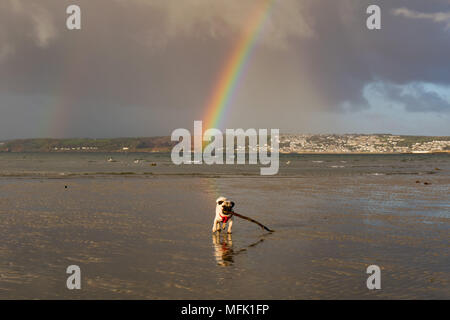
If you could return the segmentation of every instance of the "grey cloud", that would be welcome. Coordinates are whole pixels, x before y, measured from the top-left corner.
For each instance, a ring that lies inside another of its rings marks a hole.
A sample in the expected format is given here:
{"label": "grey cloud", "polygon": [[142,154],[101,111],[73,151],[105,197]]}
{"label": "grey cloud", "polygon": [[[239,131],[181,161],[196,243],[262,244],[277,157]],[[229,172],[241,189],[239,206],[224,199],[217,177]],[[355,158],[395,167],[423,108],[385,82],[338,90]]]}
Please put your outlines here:
{"label": "grey cloud", "polygon": [[450,101],[446,99],[435,91],[426,88],[424,84],[418,83],[412,83],[405,86],[388,83],[379,82],[371,87],[375,90],[389,102],[396,103],[404,106],[405,109],[411,112],[429,112],[450,113]]}
{"label": "grey cloud", "polygon": [[[190,127],[193,120],[201,118],[218,76],[254,6],[260,5],[264,0],[243,1],[237,0],[76,0],[82,11],[82,31],[68,31],[65,27],[66,7],[75,2],[67,0],[49,0],[38,2],[19,0],[5,0],[0,3],[0,137],[18,136],[22,127],[27,127],[27,135],[33,135],[36,124],[21,115],[27,113],[38,116],[48,110],[50,100],[59,114],[70,114],[70,131],[61,133],[67,135],[142,135],[169,134],[174,127]],[[312,123],[308,118],[308,112],[329,111],[340,114],[344,110],[354,113],[371,106],[362,93],[368,84],[380,81],[400,86],[412,83],[432,83],[450,86],[450,48],[449,33],[444,24],[429,18],[420,20],[391,14],[392,10],[406,8],[414,13],[449,12],[449,0],[424,1],[420,0],[343,0],[337,1],[315,0],[281,0],[275,2],[265,28],[257,42],[230,109],[230,125],[253,126],[267,125],[273,122],[282,129],[302,130]],[[370,31],[366,28],[366,9],[369,4],[379,4],[382,10],[382,30]],[[424,101],[415,107],[434,112],[446,112],[447,108],[437,108],[437,98],[417,89]],[[397,95],[396,99],[408,102],[409,96]],[[6,124],[13,118],[16,125]],[[321,122],[316,120],[314,130]],[[130,129],[130,123],[137,123]]]}
{"label": "grey cloud", "polygon": [[[166,16],[164,23],[160,24],[157,45],[166,44],[173,40],[177,41],[181,37],[212,39],[223,39],[241,32],[245,28],[255,11],[257,12],[268,0],[241,1],[235,0],[188,0],[178,1],[156,0],[151,1],[143,0],[134,0],[141,4],[144,9],[158,10]],[[285,0],[281,1],[272,1],[274,4],[270,12],[270,18],[265,26],[264,37],[257,40],[269,47],[285,48],[288,44],[289,37],[308,37],[312,35],[312,30],[303,17],[306,13],[302,1],[294,0]],[[120,3],[124,0],[114,0]],[[156,35],[152,34],[152,39]]]}
{"label": "grey cloud", "polygon": [[[440,25],[419,23],[415,20],[406,20],[386,14],[390,9],[405,1],[340,1],[326,2],[327,8],[322,0],[310,4],[310,11],[315,19],[314,30],[317,37],[303,41],[298,45],[307,48],[299,50],[304,51],[304,62],[310,66],[309,73],[316,88],[321,88],[321,94],[327,98],[325,104],[329,107],[337,109],[340,104],[344,103],[359,107],[368,107],[363,95],[363,88],[369,83],[380,80],[400,84],[425,81],[433,83],[450,84],[450,66],[447,62],[450,51],[449,34]],[[361,14],[367,7],[368,3],[377,4],[382,8],[382,30],[376,31],[369,31],[364,26],[367,15]],[[429,7],[434,5],[436,10],[443,9],[448,1],[439,1],[427,2]],[[423,9],[424,1],[407,1],[409,6]],[[345,15],[338,13],[345,8]]]}
{"label": "grey cloud", "polygon": [[450,27],[450,12],[446,12],[426,13],[410,10],[407,8],[396,8],[398,9],[393,9],[392,12],[394,15],[406,17],[406,18],[419,19],[430,20],[439,23],[443,23],[445,24],[447,29],[449,29]]}

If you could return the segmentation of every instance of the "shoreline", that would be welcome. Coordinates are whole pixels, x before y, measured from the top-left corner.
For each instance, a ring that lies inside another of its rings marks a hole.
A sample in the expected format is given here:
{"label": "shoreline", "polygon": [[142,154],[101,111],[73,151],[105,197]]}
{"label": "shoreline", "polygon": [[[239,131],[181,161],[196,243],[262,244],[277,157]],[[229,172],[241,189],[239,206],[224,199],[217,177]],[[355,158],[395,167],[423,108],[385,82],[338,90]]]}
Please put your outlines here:
{"label": "shoreline", "polygon": [[[0,284],[0,297],[16,299],[73,299],[75,294],[64,287],[68,277],[64,271],[69,265],[79,265],[82,271],[82,288],[75,298],[89,299],[204,299],[212,296],[233,299],[343,299],[443,299],[448,298],[448,230],[450,216],[445,209],[448,204],[448,174],[418,178],[401,175],[392,176],[388,179],[359,176],[307,176],[301,182],[261,178],[218,179],[210,180],[177,177],[173,179],[129,179],[19,180],[0,182],[0,214],[4,222],[0,226],[4,241],[0,255],[2,262]],[[237,202],[237,210],[252,217],[277,231],[268,236],[253,224],[236,219],[232,235],[212,236],[210,226],[214,211],[216,193],[228,195]],[[383,290],[375,292],[366,289],[366,267],[373,264],[382,267]],[[426,186],[418,180],[432,182]],[[219,283],[221,292],[216,291]]]}
{"label": "shoreline", "polygon": [[[414,155],[437,154],[450,154],[450,150],[446,150],[444,151],[408,152],[279,152],[279,154],[284,155]],[[128,151],[126,152],[118,150],[114,151],[101,150],[99,151],[86,151],[76,150],[74,151],[0,151],[0,154],[18,154],[22,153],[53,154],[93,154],[110,153],[126,155],[127,154],[164,154],[171,153],[171,150],[163,151]]]}

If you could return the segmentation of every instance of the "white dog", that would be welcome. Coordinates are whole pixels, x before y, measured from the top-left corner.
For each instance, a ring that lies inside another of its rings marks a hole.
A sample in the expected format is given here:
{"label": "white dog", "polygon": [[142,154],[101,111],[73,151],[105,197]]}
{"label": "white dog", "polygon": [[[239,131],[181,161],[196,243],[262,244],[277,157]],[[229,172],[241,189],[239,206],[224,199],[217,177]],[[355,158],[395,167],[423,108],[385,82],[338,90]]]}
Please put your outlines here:
{"label": "white dog", "polygon": [[222,223],[222,228],[224,231],[227,221],[228,223],[228,233],[231,233],[232,231],[233,220],[232,209],[234,207],[235,203],[231,201],[224,197],[219,197],[216,201],[216,213],[212,230],[213,233],[217,231],[221,232],[220,227],[220,223]]}

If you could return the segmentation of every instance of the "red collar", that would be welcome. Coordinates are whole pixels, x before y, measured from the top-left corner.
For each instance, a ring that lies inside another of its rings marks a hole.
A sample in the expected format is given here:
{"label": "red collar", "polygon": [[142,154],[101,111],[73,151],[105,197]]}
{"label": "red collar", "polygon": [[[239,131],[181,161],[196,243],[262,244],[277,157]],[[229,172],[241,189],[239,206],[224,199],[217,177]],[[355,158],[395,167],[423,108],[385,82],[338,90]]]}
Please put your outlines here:
{"label": "red collar", "polygon": [[232,213],[228,216],[222,216],[219,212],[219,216],[223,219],[222,220],[223,223],[227,223],[228,220],[232,217]]}

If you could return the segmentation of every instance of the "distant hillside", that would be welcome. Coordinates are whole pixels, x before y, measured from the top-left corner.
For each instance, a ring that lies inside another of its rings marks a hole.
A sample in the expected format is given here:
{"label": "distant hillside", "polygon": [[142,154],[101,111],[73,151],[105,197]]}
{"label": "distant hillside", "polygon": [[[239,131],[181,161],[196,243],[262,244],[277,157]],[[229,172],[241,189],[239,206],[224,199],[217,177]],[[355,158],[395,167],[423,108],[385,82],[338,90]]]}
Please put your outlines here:
{"label": "distant hillside", "polygon": [[7,152],[94,152],[122,152],[126,151],[131,152],[168,152],[177,143],[170,141],[170,137],[151,137],[147,138],[125,138],[103,139],[89,139],[85,138],[71,139],[23,139],[0,142],[0,151]]}
{"label": "distant hillside", "polygon": [[[322,134],[318,135],[310,134],[281,134],[279,144],[281,153],[417,153],[440,152],[450,152],[450,137],[414,136],[404,136],[385,134]],[[169,136],[164,137],[125,138],[103,139],[27,139],[13,140],[0,142],[0,152],[170,152],[176,141],[171,141]],[[257,152],[259,146],[247,147],[249,152]]]}
{"label": "distant hillside", "polygon": [[342,135],[330,134],[313,135],[293,134],[291,135],[283,135],[280,139],[280,152],[283,153],[427,153],[450,152],[450,137],[446,136],[442,137],[424,136],[405,136],[386,134],[346,134]]}

